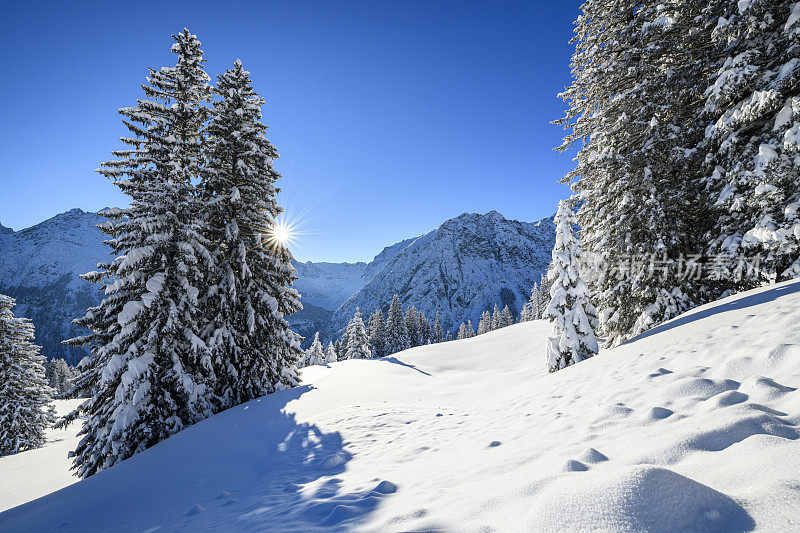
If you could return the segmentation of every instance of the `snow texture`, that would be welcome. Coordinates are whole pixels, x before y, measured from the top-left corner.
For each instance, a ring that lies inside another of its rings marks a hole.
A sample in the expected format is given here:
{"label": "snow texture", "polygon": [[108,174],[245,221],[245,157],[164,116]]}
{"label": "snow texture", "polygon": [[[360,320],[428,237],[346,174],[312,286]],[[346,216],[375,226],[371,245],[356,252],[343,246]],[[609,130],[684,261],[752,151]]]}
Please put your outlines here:
{"label": "snow texture", "polygon": [[549,324],[534,320],[461,341],[418,347],[384,359],[351,360],[303,369],[304,386],[266,396],[207,419],[119,465],[25,505],[19,503],[65,486],[68,462],[63,452],[74,436],[45,448],[0,459],[0,508],[15,507],[0,515],[0,529],[11,531],[97,531],[113,525],[114,531],[175,530],[250,530],[311,531],[357,529],[368,531],[624,531],[791,531],[800,528],[800,462],[800,366],[800,279],[733,296],[688,312],[623,345],[550,375],[542,363]]}

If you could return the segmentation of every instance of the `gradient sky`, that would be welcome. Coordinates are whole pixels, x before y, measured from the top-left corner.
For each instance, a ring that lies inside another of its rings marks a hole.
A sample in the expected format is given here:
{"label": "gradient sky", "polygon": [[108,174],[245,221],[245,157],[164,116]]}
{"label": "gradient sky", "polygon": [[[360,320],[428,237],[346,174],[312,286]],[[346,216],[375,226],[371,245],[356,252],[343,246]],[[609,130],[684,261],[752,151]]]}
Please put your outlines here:
{"label": "gradient sky", "polygon": [[275,166],[283,175],[281,201],[306,234],[293,249],[298,260],[368,261],[386,245],[432,230],[445,220],[463,213],[497,210],[507,217],[531,222],[554,212],[557,201],[569,192],[556,181],[572,167],[571,155],[553,152],[564,132],[549,122],[562,116],[564,105],[556,96],[570,81],[572,23],[577,16],[580,1],[474,2],[371,1],[359,2],[198,2],[25,2],[0,0],[0,62],[7,72],[0,87],[3,109],[0,125],[0,222],[17,230],[74,207],[93,211],[109,205],[127,205],[125,197],[93,170],[121,145],[117,138],[126,133],[116,109],[136,104],[148,68],[174,64],[170,35],[185,26],[198,35],[208,60],[207,71],[213,78],[240,58],[253,77],[255,89],[268,100],[263,112],[270,139],[282,155]]}

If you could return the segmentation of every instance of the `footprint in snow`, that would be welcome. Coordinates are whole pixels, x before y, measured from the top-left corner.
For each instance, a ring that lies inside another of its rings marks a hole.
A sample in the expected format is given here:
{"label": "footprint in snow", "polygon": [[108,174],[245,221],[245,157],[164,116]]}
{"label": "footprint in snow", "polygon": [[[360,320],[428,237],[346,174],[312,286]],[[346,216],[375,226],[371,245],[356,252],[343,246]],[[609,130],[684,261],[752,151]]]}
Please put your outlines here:
{"label": "footprint in snow", "polygon": [[198,504],[197,504],[191,508],[186,514],[187,516],[194,515],[198,514],[206,510],[202,505]]}
{"label": "footprint in snow", "polygon": [[587,471],[588,467],[584,464],[579,461],[573,460],[568,460],[562,468],[563,471],[568,472],[572,471],[573,472],[583,471]]}

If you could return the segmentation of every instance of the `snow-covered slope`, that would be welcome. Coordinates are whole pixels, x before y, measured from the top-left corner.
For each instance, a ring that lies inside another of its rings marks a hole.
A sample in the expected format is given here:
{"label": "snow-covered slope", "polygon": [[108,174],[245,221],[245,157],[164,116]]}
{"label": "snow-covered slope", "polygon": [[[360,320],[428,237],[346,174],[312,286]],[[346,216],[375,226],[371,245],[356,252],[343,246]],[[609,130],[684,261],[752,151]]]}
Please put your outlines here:
{"label": "snow-covered slope", "polygon": [[[311,531],[327,529],[378,531],[749,531],[797,531],[800,527],[800,390],[800,280],[747,292],[694,310],[626,344],[552,375],[545,371],[544,343],[549,325],[534,320],[466,340],[412,349],[381,360],[355,360],[303,369],[304,386],[264,397],[206,420],[115,467],[45,497],[0,514],[0,531],[128,531],[219,530]],[[0,479],[9,479],[9,458],[0,458]],[[22,453],[33,462],[51,458]]]}
{"label": "snow-covered slope", "polygon": [[386,309],[395,293],[405,305],[414,305],[432,319],[438,310],[445,329],[453,330],[469,318],[476,328],[481,312],[497,303],[501,308],[507,304],[516,315],[529,297],[533,285],[546,270],[554,242],[554,225],[549,217],[533,224],[506,219],[495,210],[485,214],[465,214],[447,221],[438,228],[408,243],[374,273],[370,281],[334,313],[330,329],[335,332],[345,326],[358,306],[365,315],[377,308]]}

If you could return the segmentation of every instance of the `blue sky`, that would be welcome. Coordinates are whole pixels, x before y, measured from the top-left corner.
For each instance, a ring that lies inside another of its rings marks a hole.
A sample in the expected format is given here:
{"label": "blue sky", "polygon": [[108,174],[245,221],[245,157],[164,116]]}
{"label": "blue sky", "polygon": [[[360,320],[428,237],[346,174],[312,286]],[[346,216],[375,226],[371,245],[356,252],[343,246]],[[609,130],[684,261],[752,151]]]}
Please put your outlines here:
{"label": "blue sky", "polygon": [[117,138],[126,133],[116,108],[136,104],[148,68],[174,64],[170,35],[186,26],[201,39],[212,78],[240,58],[251,73],[256,90],[268,100],[263,112],[270,139],[282,155],[275,166],[283,175],[281,200],[305,234],[293,250],[298,260],[367,261],[387,245],[431,230],[447,219],[465,212],[499,211],[507,217],[531,222],[553,213],[557,202],[568,191],[556,181],[572,167],[571,155],[554,153],[563,132],[548,122],[561,116],[565,105],[555,96],[569,84],[572,24],[578,13],[579,1],[477,2],[82,2],[6,2],[1,3],[0,58],[6,73],[0,92],[3,103],[0,137],[0,222],[17,230],[74,207],[90,210],[127,203],[114,186],[92,171],[120,145]]}

